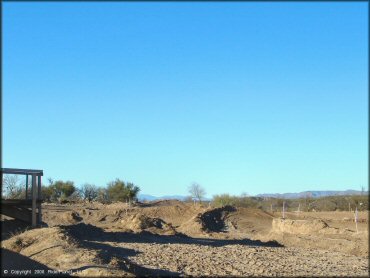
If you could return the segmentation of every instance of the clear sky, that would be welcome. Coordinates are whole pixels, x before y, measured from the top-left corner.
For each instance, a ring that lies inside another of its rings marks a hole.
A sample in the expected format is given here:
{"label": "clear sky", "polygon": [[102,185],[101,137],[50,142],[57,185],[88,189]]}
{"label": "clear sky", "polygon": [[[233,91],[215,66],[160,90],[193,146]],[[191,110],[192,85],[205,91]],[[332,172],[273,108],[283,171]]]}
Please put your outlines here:
{"label": "clear sky", "polygon": [[104,3],[3,3],[3,76],[2,107],[2,151],[3,167],[43,169],[46,178],[73,180],[78,186],[86,182],[103,185],[117,177],[141,186],[142,193],[156,195],[187,194],[187,187],[194,181],[205,187],[209,197],[221,193],[239,194],[245,192],[250,194],[318,190],[360,189],[368,184],[368,3],[285,2],[275,3],[197,3],[193,2],[173,3]]}

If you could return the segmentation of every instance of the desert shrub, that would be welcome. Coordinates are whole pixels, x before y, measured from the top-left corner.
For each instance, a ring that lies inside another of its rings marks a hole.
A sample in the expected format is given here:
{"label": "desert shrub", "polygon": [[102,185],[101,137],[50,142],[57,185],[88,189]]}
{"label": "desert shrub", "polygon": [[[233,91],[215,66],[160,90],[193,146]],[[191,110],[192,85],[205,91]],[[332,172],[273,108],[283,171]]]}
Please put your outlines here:
{"label": "desert shrub", "polygon": [[212,204],[217,207],[229,205],[233,206],[251,208],[258,208],[263,209],[263,198],[257,197],[252,197],[244,195],[240,196],[235,196],[226,193],[218,195],[214,195],[212,200]]}
{"label": "desert shrub", "polygon": [[193,197],[191,196],[186,196],[184,200],[183,201],[187,203],[192,203],[193,201]]}
{"label": "desert shrub", "polygon": [[239,198],[239,200],[238,205],[242,207],[257,208],[262,208],[262,202],[263,198],[259,197],[241,197],[243,198]]}
{"label": "desert shrub", "polygon": [[237,197],[229,195],[230,194],[225,193],[224,194],[216,195],[214,195],[212,200],[212,204],[217,207],[220,207],[228,205],[236,205],[237,201]]}
{"label": "desert shrub", "polygon": [[59,181],[54,182],[51,186],[53,193],[53,199],[57,199],[62,198],[64,199],[69,197],[70,196],[76,191],[76,187],[74,186],[74,182],[70,181],[68,181],[64,182],[59,180]]}
{"label": "desert shrub", "polygon": [[41,189],[42,198],[47,201],[58,201],[65,200],[63,201],[70,200],[67,198],[74,199],[79,198],[79,195],[77,190],[74,184],[74,182],[70,181],[60,181],[53,182],[50,178],[49,180],[49,185],[47,186],[43,185]]}
{"label": "desert shrub", "polygon": [[53,188],[49,186],[42,186],[41,191],[42,199],[43,199],[48,202],[51,202],[53,197]]}
{"label": "desert shrub", "polygon": [[72,194],[67,197],[63,197],[62,196],[61,201],[70,202],[74,202],[74,203],[78,202],[82,200],[81,192],[77,190],[72,193]]}
{"label": "desert shrub", "polygon": [[105,188],[100,187],[99,189],[98,187],[96,201],[103,203],[103,204],[110,203],[110,199],[109,198],[107,189]]}
{"label": "desert shrub", "polygon": [[324,198],[320,198],[311,204],[310,208],[316,211],[335,211],[337,207],[334,201],[333,203],[330,199]]}
{"label": "desert shrub", "polygon": [[116,180],[109,183],[108,182],[107,192],[107,196],[110,201],[118,201],[131,202],[137,198],[137,195],[140,190],[140,188],[132,183],[124,183],[126,182],[119,180],[121,179],[116,179]]}
{"label": "desert shrub", "polygon": [[282,202],[285,201],[287,211],[296,211],[300,206],[300,211],[333,211],[338,210],[343,211],[354,210],[357,206],[358,210],[368,210],[369,208],[368,196],[360,195],[352,195],[348,196],[329,196],[321,197],[317,198],[309,197],[294,199],[281,199],[271,198],[270,202],[273,206],[279,208],[276,210],[281,210],[282,206]]}
{"label": "desert shrub", "polygon": [[348,211],[350,206],[352,211],[357,207],[358,210],[369,210],[369,203],[368,196],[361,195],[341,196],[330,196],[315,198],[308,196],[302,198],[292,199],[288,199],[269,197],[270,198],[262,197],[238,196],[234,196],[224,193],[226,194],[214,195],[212,200],[212,204],[217,207],[228,205],[250,208],[258,208],[267,211],[282,211],[283,203],[285,203],[285,210],[290,212],[299,210],[302,211],[329,211],[342,210]]}

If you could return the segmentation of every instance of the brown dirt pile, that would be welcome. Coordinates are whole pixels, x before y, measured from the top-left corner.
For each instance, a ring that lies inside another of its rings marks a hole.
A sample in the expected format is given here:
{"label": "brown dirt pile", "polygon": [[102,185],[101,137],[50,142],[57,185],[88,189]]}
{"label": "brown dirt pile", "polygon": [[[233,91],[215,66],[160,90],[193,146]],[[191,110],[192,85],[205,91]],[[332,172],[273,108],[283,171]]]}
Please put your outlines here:
{"label": "brown dirt pile", "polygon": [[288,219],[274,218],[272,224],[272,232],[280,233],[299,234],[303,235],[316,234],[338,234],[355,235],[355,231],[347,229],[342,229],[331,227],[324,221],[319,219],[309,220],[296,220]]}
{"label": "brown dirt pile", "polygon": [[159,218],[152,218],[145,215],[141,213],[139,213],[132,215],[128,216],[122,219],[117,227],[136,232],[148,231],[152,233],[158,234],[169,235],[175,235],[176,231],[172,225]]}
{"label": "brown dirt pile", "polygon": [[269,234],[260,236],[257,238],[264,240],[275,240],[286,246],[291,246],[307,248],[314,248],[324,250],[329,250],[333,252],[340,252],[358,256],[368,256],[368,231],[363,231],[357,232],[345,227],[333,227],[328,225],[327,222],[320,219],[312,219],[298,220],[275,218],[272,222],[272,228]]}
{"label": "brown dirt pile", "polygon": [[180,226],[178,230],[186,234],[212,233],[213,232],[225,232],[230,228],[226,220],[230,213],[236,211],[235,207],[229,206],[219,208],[211,209],[207,209],[206,211],[199,213],[195,216],[190,219]]}
{"label": "brown dirt pile", "polygon": [[[16,260],[21,260],[18,262],[24,269],[33,269],[37,263],[47,266],[47,268],[74,274],[76,270],[81,272],[77,273],[81,276],[95,276],[126,275],[129,274],[119,269],[104,266],[100,259],[97,251],[89,248],[81,248],[75,238],[65,231],[64,227],[53,227],[51,228],[44,228],[29,230],[19,234],[9,239],[2,242],[2,248],[11,255],[16,256]],[[2,261],[6,266],[13,262],[6,261],[12,259],[8,258]]]}
{"label": "brown dirt pile", "polygon": [[200,212],[205,211],[202,207],[195,205],[177,201],[170,200],[172,201],[159,201],[142,208],[141,212],[146,215],[153,218],[160,218],[167,222],[167,223],[171,223],[175,228],[187,221]]}
{"label": "brown dirt pile", "polygon": [[322,220],[294,220],[290,219],[274,218],[272,224],[272,231],[275,232],[281,233],[300,234],[308,234],[312,233],[317,232],[328,227],[328,225]]}

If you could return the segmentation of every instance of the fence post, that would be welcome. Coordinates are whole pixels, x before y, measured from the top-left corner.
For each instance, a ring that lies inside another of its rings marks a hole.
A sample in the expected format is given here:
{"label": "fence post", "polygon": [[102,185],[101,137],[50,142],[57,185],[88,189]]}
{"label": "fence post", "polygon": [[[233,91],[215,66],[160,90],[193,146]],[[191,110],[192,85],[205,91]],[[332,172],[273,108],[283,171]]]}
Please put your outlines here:
{"label": "fence post", "polygon": [[32,174],[32,227],[36,227],[37,223],[36,222],[36,204],[37,194],[36,179],[36,175],[34,174]]}
{"label": "fence post", "polygon": [[41,176],[38,176],[38,197],[39,201],[38,206],[38,224],[41,225],[42,219],[42,214],[41,209],[42,211],[41,204],[42,195],[41,188]]}
{"label": "fence post", "polygon": [[28,198],[28,175],[26,175],[26,196],[25,197],[27,201]]}
{"label": "fence post", "polygon": [[282,216],[284,216],[281,218],[285,219],[285,202],[283,202],[283,212],[282,210],[283,214]]}
{"label": "fence post", "polygon": [[355,220],[357,235],[358,233],[358,223],[357,225],[358,219],[358,211],[356,206],[355,215]]}

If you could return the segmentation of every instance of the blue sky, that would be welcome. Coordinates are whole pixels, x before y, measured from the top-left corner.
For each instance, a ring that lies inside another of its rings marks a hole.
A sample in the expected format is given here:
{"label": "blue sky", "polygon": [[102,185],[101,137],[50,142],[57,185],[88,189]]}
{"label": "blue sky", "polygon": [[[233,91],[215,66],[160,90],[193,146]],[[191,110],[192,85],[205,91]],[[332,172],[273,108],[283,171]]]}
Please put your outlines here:
{"label": "blue sky", "polygon": [[45,178],[73,180],[78,186],[86,182],[103,185],[117,177],[139,185],[143,193],[155,195],[187,194],[187,188],[193,181],[201,184],[210,196],[221,193],[239,194],[243,192],[254,194],[269,192],[297,192],[307,190],[329,190],[360,189],[368,184],[368,79],[368,3],[310,3],[306,2],[288,3],[210,3],[185,2],[181,3],[104,3],[3,3],[3,42],[2,155],[3,167],[44,169]]}

